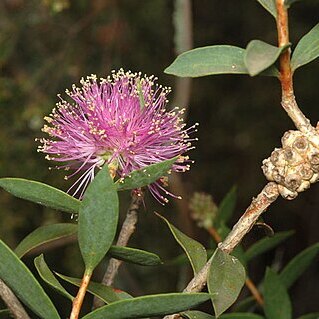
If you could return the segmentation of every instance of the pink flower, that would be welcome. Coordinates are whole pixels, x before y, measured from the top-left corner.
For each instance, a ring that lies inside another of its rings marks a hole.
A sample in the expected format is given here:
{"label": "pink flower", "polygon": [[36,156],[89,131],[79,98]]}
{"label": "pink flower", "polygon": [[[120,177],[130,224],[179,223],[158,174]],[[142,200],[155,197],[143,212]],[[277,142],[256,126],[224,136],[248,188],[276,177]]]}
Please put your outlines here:
{"label": "pink flower", "polygon": [[[172,167],[172,171],[183,172],[189,169],[189,158],[181,155],[192,148],[189,133],[197,124],[186,130],[180,115],[184,112],[176,108],[170,111],[165,108],[168,102],[167,97],[169,89],[155,84],[157,79],[153,76],[147,77],[138,73],[125,72],[121,69],[117,73],[113,72],[107,79],[98,79],[94,74],[80,81],[81,87],[73,86],[71,91],[65,90],[72,101],[65,100],[59,96],[61,100],[50,116],[45,118],[47,123],[42,130],[48,134],[49,138],[39,139],[42,144],[38,150],[47,154],[46,158],[50,160],[65,163],[57,168],[71,169],[75,172],[65,177],[67,179],[75,175],[79,175],[78,179],[68,191],[73,190],[74,195],[78,194],[82,195],[89,182],[93,180],[97,168],[101,168],[106,163],[115,174],[121,178],[133,171],[158,162],[178,156],[179,157]],[[151,192],[160,203],[168,202],[163,193],[176,197],[164,188],[165,179],[161,179],[148,186]]]}

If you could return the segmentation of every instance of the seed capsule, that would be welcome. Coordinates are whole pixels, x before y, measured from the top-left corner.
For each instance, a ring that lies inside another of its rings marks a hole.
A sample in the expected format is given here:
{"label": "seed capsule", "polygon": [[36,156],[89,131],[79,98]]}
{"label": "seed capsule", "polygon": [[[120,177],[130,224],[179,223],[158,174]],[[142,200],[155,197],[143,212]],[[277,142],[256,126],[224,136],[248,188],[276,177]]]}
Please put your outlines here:
{"label": "seed capsule", "polygon": [[294,142],[292,147],[297,150],[297,151],[301,153],[305,153],[307,151],[309,144],[309,143],[305,136],[299,136],[301,137],[297,137]]}
{"label": "seed capsule", "polygon": [[298,192],[302,192],[311,187],[309,186],[311,185],[309,181],[303,181],[296,191]]}
{"label": "seed capsule", "polygon": [[304,163],[295,168],[299,173],[301,176],[303,180],[310,180],[312,177],[314,173],[312,169],[310,164],[306,163]]}
{"label": "seed capsule", "polygon": [[292,191],[296,191],[299,187],[300,186],[302,181],[300,176],[297,174],[290,174],[285,177],[284,183],[287,188]]}
{"label": "seed capsule", "polygon": [[290,200],[291,200],[297,197],[298,195],[299,194],[295,191],[291,191],[285,187],[281,185],[278,185],[278,188],[279,192],[283,198]]}

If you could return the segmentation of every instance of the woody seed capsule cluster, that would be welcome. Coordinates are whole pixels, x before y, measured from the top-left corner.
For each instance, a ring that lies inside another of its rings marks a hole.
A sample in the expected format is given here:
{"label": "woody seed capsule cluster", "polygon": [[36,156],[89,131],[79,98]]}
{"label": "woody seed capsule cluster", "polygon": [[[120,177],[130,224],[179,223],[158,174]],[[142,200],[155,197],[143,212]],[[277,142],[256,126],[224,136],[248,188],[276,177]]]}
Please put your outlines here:
{"label": "woody seed capsule cluster", "polygon": [[311,142],[309,140],[306,135],[299,131],[290,130],[284,134],[281,140],[282,144],[282,148],[276,148],[271,154],[271,156],[263,161],[262,169],[264,174],[269,181],[273,181],[277,183],[279,192],[285,199],[293,200],[299,194],[297,193],[304,191],[310,187],[311,183],[314,183],[319,180],[319,149]]}

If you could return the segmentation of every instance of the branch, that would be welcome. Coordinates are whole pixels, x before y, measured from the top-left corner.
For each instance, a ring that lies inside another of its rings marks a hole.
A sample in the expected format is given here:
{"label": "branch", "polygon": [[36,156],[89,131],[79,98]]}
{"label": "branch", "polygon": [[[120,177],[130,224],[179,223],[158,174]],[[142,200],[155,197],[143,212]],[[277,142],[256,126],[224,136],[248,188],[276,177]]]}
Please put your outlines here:
{"label": "branch", "polygon": [[[128,209],[126,217],[124,221],[116,244],[118,246],[126,246],[130,238],[134,232],[135,228],[138,218],[138,210],[143,200],[143,194],[139,191],[132,191],[132,198],[129,209]],[[107,286],[111,286],[117,273],[119,268],[122,263],[119,259],[111,258],[105,274],[101,283]],[[94,298],[93,305],[93,309],[103,306],[104,302],[97,298]]]}
{"label": "branch", "polygon": [[8,286],[0,279],[0,296],[9,309],[14,318],[19,319],[30,319],[29,315],[26,312],[24,308],[20,302]]}

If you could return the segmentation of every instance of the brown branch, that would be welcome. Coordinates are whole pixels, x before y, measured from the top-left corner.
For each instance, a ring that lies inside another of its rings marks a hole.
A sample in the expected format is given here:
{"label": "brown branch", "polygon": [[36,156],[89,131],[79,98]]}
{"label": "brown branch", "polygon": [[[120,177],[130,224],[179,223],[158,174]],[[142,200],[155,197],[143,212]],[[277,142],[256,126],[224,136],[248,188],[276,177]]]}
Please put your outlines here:
{"label": "brown branch", "polygon": [[[132,199],[120,232],[116,245],[119,246],[126,246],[130,238],[134,232],[138,218],[138,210],[143,200],[143,194],[139,191],[132,191]],[[122,263],[119,259],[111,258],[105,274],[101,283],[107,286],[111,286],[117,273],[119,268]],[[98,298],[94,298],[93,305],[93,309],[100,307],[104,304],[102,300]]]}
{"label": "brown branch", "polygon": [[30,319],[29,315],[26,312],[24,308],[20,302],[8,286],[0,279],[0,296],[9,309],[14,318],[19,319]]}
{"label": "brown branch", "polygon": [[[281,104],[298,129],[299,130],[304,133],[310,133],[310,135],[317,135],[315,128],[311,126],[310,122],[299,108],[296,101],[294,96],[293,81],[293,74],[291,68],[290,59],[291,51],[292,50],[288,49],[282,53],[280,57],[280,79],[282,90],[282,100]],[[284,0],[276,0],[277,14],[277,24],[278,42],[278,46],[281,47],[288,45],[290,43],[289,39],[288,16],[287,8],[285,7]]]}
{"label": "brown branch", "polygon": [[84,273],[80,287],[77,295],[73,301],[72,312],[71,311],[70,319],[78,319],[84,299],[86,292],[88,286],[92,275],[92,272],[88,272]]}

